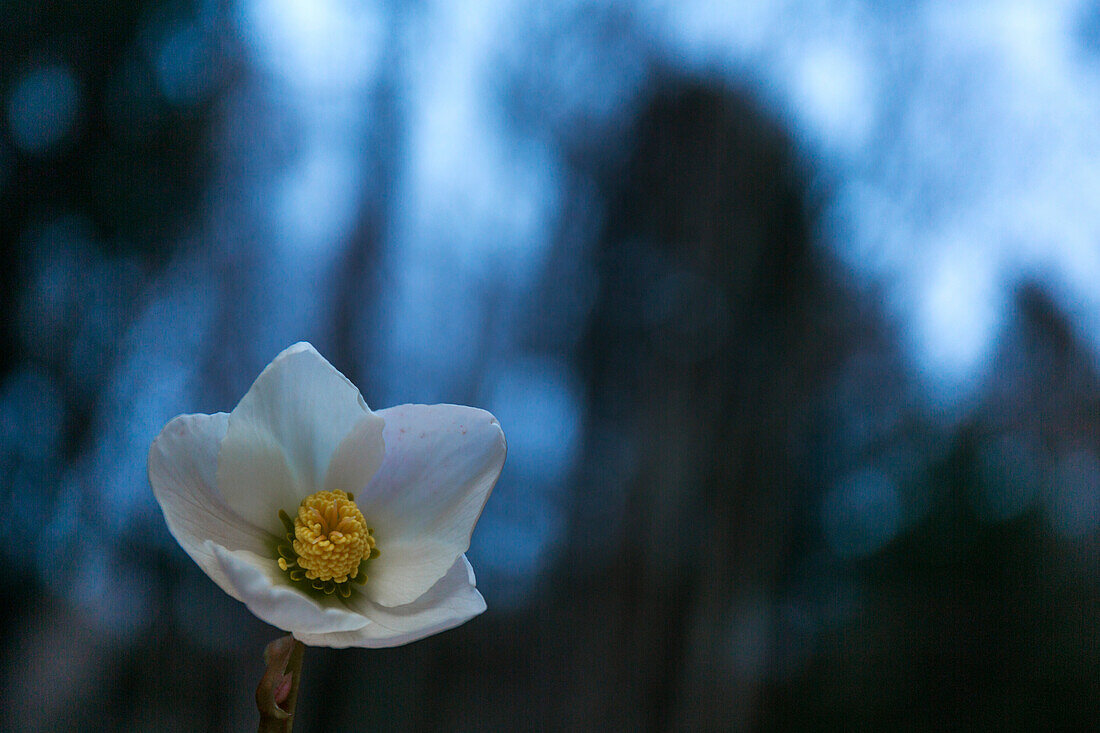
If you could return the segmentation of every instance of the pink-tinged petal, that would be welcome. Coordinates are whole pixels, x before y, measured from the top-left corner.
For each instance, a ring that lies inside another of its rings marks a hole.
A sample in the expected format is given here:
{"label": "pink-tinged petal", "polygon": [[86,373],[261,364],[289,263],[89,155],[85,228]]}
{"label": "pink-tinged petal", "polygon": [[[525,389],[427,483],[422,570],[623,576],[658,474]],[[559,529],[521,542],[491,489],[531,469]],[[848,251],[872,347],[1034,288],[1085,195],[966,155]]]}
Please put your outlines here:
{"label": "pink-tinged petal", "polygon": [[151,446],[148,461],[148,475],[156,498],[164,514],[169,531],[191,558],[224,590],[236,598],[236,592],[213,554],[206,546],[208,539],[228,549],[262,552],[273,538],[232,511],[216,488],[216,468],[219,446],[228,426],[228,415],[224,413],[180,415],[167,424]]}
{"label": "pink-tinged petal", "polygon": [[376,414],[372,413],[361,418],[340,443],[333,455],[324,480],[324,489],[329,491],[340,490],[357,495],[361,494],[377,472],[384,459],[383,419]]}
{"label": "pink-tinged petal", "polygon": [[370,619],[371,623],[355,631],[321,634],[295,633],[295,637],[307,645],[341,648],[350,647],[389,647],[402,645],[458,626],[484,611],[486,607],[484,600],[475,587],[474,573],[465,555],[461,555],[437,582],[415,602],[399,607],[381,607],[362,597],[353,596],[349,603]]}
{"label": "pink-tinged petal", "polygon": [[299,343],[283,351],[263,371],[230,415],[228,429],[218,457],[217,483],[228,504],[241,515],[258,525],[278,532],[277,514],[280,509],[292,514],[302,497],[322,489],[332,456],[348,435],[365,420],[374,420],[380,430],[381,418],[372,416],[356,387],[307,343]]}
{"label": "pink-tinged petal", "polygon": [[208,542],[210,552],[216,556],[226,576],[236,591],[235,596],[244,602],[252,613],[264,621],[288,632],[325,633],[356,630],[367,624],[369,619],[347,607],[334,596],[312,597],[291,585],[284,572],[278,568],[274,559],[243,550],[234,552]]}
{"label": "pink-tinged petal", "polygon": [[506,455],[506,444],[500,426],[490,413],[474,408],[451,405],[404,405],[378,411],[384,419],[385,460],[372,482],[356,500],[375,533],[381,555],[370,562],[370,580],[363,590],[373,602],[386,606],[401,606],[415,601],[453,566],[457,557],[468,549],[472,530],[501,471]]}

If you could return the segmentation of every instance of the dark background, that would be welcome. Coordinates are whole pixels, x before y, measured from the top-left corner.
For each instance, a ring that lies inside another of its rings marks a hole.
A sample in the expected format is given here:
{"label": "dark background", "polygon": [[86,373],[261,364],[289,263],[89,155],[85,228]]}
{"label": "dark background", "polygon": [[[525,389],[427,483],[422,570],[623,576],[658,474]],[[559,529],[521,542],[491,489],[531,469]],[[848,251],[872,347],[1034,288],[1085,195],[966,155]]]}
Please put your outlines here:
{"label": "dark background", "polygon": [[489,611],[457,630],[393,650],[308,650],[297,730],[577,730],[1086,729],[1100,707],[1100,94],[1100,11],[1094,3],[800,3],[721,10],[718,3],[393,3],[182,0],[178,2],[4,3],[0,33],[0,555],[0,728],[7,730],[251,730],[263,645],[277,635],[206,579],[169,536],[144,475],[149,442],[175,413],[229,411],[264,365],[287,344],[307,339],[359,385],[372,408],[411,401],[474,404],[495,412],[509,440],[509,459],[469,550]]}

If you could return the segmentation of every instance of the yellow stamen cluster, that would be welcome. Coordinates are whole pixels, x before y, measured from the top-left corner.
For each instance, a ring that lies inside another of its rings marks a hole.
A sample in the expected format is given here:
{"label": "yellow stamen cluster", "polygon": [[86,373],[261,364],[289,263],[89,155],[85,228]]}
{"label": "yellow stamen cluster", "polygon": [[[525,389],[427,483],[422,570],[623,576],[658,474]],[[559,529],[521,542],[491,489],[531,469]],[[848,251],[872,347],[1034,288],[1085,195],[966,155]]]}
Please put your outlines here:
{"label": "yellow stamen cluster", "polygon": [[364,583],[367,575],[360,572],[361,561],[378,555],[372,529],[368,528],[364,517],[350,494],[338,490],[317,492],[303,499],[293,522],[285,512],[280,511],[279,515],[287,531],[289,545],[280,545],[278,564],[281,569],[288,572],[292,580],[309,582],[316,589],[329,594],[338,591],[343,598],[350,596],[349,580]]}

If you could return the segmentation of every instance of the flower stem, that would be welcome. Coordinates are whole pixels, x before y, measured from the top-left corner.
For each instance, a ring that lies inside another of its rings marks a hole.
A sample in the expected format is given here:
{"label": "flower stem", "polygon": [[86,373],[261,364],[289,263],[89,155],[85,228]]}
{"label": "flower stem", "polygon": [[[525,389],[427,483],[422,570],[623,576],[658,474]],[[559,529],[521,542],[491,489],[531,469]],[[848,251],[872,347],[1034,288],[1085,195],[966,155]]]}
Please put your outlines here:
{"label": "flower stem", "polygon": [[289,635],[269,643],[264,651],[265,671],[256,692],[256,702],[260,714],[259,733],[291,733],[300,681],[302,664],[304,653],[304,645]]}
{"label": "flower stem", "polygon": [[290,690],[285,704],[285,708],[290,716],[286,722],[286,733],[290,733],[293,725],[297,698],[300,685],[301,673],[305,646],[302,642],[295,640],[293,650],[287,668],[287,673],[292,676]]}

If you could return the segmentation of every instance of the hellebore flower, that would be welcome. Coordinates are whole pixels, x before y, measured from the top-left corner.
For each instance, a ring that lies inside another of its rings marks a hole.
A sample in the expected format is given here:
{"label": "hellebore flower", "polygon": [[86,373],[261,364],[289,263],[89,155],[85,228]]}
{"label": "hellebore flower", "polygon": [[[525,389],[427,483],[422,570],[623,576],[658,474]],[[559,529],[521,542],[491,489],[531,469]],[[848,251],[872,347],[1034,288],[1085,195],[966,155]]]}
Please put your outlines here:
{"label": "hellebore flower", "polygon": [[456,405],[404,405],[371,412],[356,387],[306,342],[285,349],[264,370],[231,413],[180,415],[166,425],[149,450],[149,478],[171,534],[211,579],[261,619],[290,633],[307,645],[337,647],[386,647],[407,643],[461,624],[486,609],[465,553],[475,524],[503,466],[507,447],[499,424],[489,412]]}

